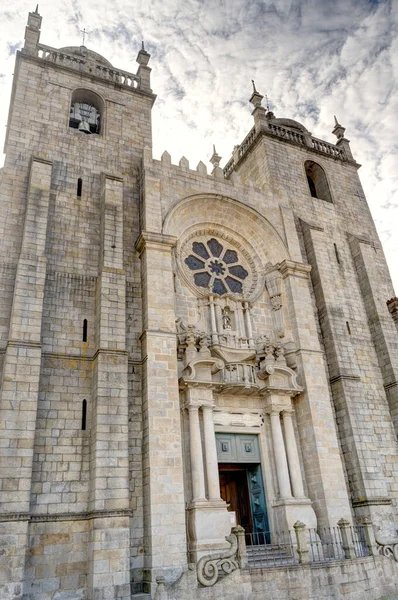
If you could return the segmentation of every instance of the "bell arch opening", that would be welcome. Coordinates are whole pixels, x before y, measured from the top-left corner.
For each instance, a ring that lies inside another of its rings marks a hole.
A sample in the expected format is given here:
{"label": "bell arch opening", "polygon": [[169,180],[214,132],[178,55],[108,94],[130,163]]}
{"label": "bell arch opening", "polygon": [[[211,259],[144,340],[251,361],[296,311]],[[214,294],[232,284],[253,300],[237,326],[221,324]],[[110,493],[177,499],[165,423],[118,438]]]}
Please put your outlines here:
{"label": "bell arch opening", "polygon": [[88,134],[98,134],[102,133],[102,124],[105,106],[103,99],[93,91],[85,89],[76,89],[72,94],[69,119],[69,127],[78,130],[83,133]]}
{"label": "bell arch opening", "polygon": [[324,200],[328,202],[332,202],[332,199],[328,183],[325,172],[321,166],[317,163],[313,161],[307,160],[304,164],[308,183],[310,191],[312,197]]}

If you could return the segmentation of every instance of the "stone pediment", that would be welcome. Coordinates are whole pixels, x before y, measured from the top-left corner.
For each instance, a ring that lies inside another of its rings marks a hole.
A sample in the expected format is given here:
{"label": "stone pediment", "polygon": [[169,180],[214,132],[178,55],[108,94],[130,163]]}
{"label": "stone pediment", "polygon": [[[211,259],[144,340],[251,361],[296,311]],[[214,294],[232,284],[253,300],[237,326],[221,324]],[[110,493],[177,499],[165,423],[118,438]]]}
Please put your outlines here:
{"label": "stone pediment", "polygon": [[183,370],[181,379],[185,382],[212,382],[212,376],[224,368],[224,363],[220,359],[209,356],[203,357],[198,356],[198,358],[191,361]]}
{"label": "stone pediment", "polygon": [[284,365],[278,365],[276,362],[272,365],[266,363],[263,367],[261,364],[258,377],[264,381],[265,385],[260,391],[260,393],[269,393],[295,396],[302,392],[303,388],[298,385],[296,372]]}

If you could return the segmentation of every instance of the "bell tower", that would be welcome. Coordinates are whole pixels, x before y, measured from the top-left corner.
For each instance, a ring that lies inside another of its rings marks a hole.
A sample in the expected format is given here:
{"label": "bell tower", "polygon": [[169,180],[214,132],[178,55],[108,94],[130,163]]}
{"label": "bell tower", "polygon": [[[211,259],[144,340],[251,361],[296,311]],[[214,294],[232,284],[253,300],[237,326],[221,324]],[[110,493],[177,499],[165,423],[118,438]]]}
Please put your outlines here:
{"label": "bell tower", "polygon": [[[74,593],[90,598],[109,597],[130,598],[130,549],[142,545],[142,539],[131,540],[130,519],[135,501],[130,489],[128,447],[129,439],[128,390],[134,367],[134,350],[127,352],[126,336],[134,336],[125,313],[140,315],[139,295],[126,295],[126,288],[132,289],[137,267],[131,255],[134,241],[139,235],[139,191],[138,176],[143,147],[151,147],[151,109],[155,99],[150,86],[149,55],[142,46],[137,55],[138,69],[135,74],[113,67],[108,60],[83,46],[56,49],[40,43],[41,17],[36,10],[28,16],[24,47],[17,55],[5,146],[6,160],[0,177],[2,198],[0,283],[2,287],[0,336],[3,383],[0,399],[1,441],[5,458],[1,463],[0,511],[10,563],[3,564],[7,576],[0,597],[15,598],[36,593],[44,599],[44,576],[30,558],[45,541],[57,540],[58,555],[50,576],[57,579],[73,552]],[[103,542],[112,530],[112,542]]]}

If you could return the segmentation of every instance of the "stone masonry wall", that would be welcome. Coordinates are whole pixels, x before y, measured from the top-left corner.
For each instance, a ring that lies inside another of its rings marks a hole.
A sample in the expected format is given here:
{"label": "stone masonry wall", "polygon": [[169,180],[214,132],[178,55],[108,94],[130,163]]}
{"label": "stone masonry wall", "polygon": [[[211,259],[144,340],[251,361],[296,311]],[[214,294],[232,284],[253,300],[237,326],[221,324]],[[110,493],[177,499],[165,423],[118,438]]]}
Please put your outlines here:
{"label": "stone masonry wall", "polygon": [[[301,246],[302,260],[312,265],[311,275],[327,358],[329,379],[331,384],[345,465],[357,516],[372,514],[380,526],[394,533],[393,516],[397,509],[387,509],[390,501],[396,506],[397,444],[391,420],[391,412],[395,418],[397,356],[392,321],[385,305],[386,300],[394,294],[384,259],[379,251],[380,243],[358,178],[356,166],[271,137],[263,137],[238,167],[238,172],[244,182],[252,181],[266,191],[272,189],[281,203],[295,212],[299,237],[304,234],[305,248]],[[311,196],[304,169],[304,160],[314,160],[323,167],[330,187],[332,203]],[[382,266],[375,271],[370,251]],[[359,245],[363,248],[366,243],[366,254],[359,252]],[[385,295],[384,301],[380,296],[380,289]]]}
{"label": "stone masonry wall", "polygon": [[[111,84],[18,52],[6,145],[6,160],[2,173],[1,200],[2,208],[0,273],[5,292],[1,296],[0,343],[3,357],[8,343],[10,359],[10,320],[17,264],[21,270],[20,257],[31,157],[36,155],[43,164],[51,164],[47,216],[42,213],[35,218],[46,233],[40,240],[45,258],[40,264],[43,279],[42,312],[35,315],[39,324],[36,332],[38,347],[27,349],[28,356],[38,381],[36,403],[33,409],[35,420],[24,425],[34,434],[30,445],[26,439],[19,442],[25,462],[31,460],[31,480],[24,485],[26,501],[19,509],[43,519],[40,524],[26,520],[1,524],[10,546],[1,559],[6,570],[5,584],[0,595],[6,599],[21,595],[27,539],[51,567],[37,572],[28,565],[26,594],[33,598],[53,597],[60,589],[84,595],[90,589],[112,586],[124,597],[129,589],[130,553],[142,570],[142,527],[132,527],[130,540],[130,516],[118,517],[114,523],[86,516],[93,507],[93,475],[99,467],[99,458],[93,471],[93,453],[100,453],[100,445],[92,444],[93,403],[100,390],[114,400],[116,374],[94,368],[98,347],[104,340],[104,328],[110,324],[109,334],[117,337],[115,323],[98,320],[98,311],[105,311],[99,285],[107,295],[106,283],[122,302],[127,324],[121,323],[123,339],[127,330],[128,344],[117,370],[125,371],[126,384],[120,384],[123,399],[117,415],[107,417],[116,436],[121,430],[117,420],[125,419],[126,443],[119,442],[119,467],[126,472],[123,510],[127,516],[133,507],[142,512],[141,442],[140,353],[138,339],[141,329],[140,273],[138,256],[134,257],[134,244],[139,232],[138,208],[139,196],[138,177],[142,148],[151,144],[151,93],[123,90]],[[132,290],[127,300],[119,295],[120,273],[99,273],[102,262],[101,216],[102,172],[121,179],[119,199],[121,226],[117,233],[116,251],[112,250],[115,241],[106,237],[105,243],[120,262],[109,269],[126,269],[122,279],[122,291]],[[69,127],[69,113],[72,91],[78,87],[93,90],[104,99],[101,135],[85,135]],[[118,466],[103,481],[110,489],[103,492],[103,509],[116,510],[119,504],[121,479],[117,483]],[[71,561],[71,548],[78,554],[78,564],[85,562],[85,567],[61,566]],[[127,365],[129,361],[132,381],[130,409],[127,392]],[[59,521],[57,515],[78,514],[79,521]],[[82,430],[82,401],[87,400],[86,430]],[[14,481],[21,481],[22,469],[12,463]],[[100,528],[113,528],[114,536],[107,549],[107,533]],[[16,487],[10,482],[1,492],[15,495]],[[82,339],[83,319],[87,319],[87,342]],[[77,195],[77,179],[82,178],[82,193]],[[10,568],[10,555],[20,556],[19,563],[14,559]],[[127,444],[129,409],[130,413],[130,438]],[[29,322],[25,321],[21,329],[29,331]],[[96,438],[100,435],[96,412]],[[116,558],[116,544],[120,545],[120,555]],[[76,580],[59,579],[71,575]],[[32,277],[28,284],[35,290]]]}

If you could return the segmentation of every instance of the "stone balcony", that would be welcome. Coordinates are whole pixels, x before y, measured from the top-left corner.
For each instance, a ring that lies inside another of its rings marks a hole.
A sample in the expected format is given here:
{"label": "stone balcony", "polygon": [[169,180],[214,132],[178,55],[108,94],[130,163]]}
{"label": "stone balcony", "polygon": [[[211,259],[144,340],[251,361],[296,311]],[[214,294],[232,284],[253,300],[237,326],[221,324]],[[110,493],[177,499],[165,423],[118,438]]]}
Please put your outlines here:
{"label": "stone balcony", "polygon": [[259,385],[256,374],[256,366],[245,363],[229,363],[224,366],[220,373],[220,380],[218,386],[218,393],[226,393],[234,395],[248,395],[258,393],[259,389]]}

